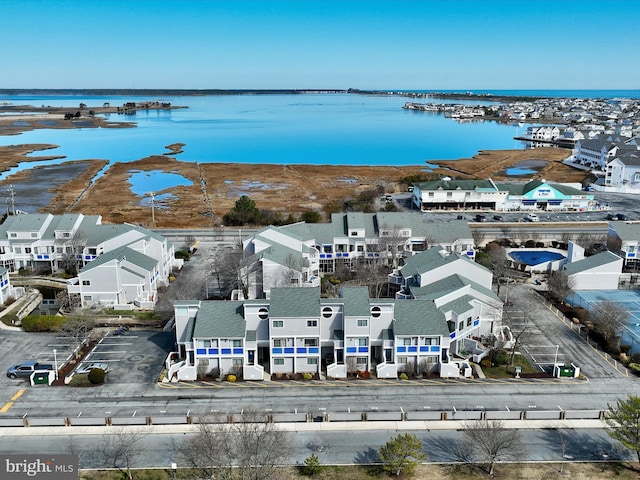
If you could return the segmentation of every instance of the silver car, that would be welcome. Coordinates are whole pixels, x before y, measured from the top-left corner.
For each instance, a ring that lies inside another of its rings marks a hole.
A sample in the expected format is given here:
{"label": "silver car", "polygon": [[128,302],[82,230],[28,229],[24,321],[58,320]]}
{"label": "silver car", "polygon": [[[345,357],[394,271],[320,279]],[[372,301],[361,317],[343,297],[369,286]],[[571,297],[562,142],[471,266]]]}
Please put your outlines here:
{"label": "silver car", "polygon": [[90,363],[81,365],[76,371],[75,373],[82,374],[88,374],[91,370],[96,369],[103,369],[107,374],[110,370],[109,365],[103,362],[92,362]]}

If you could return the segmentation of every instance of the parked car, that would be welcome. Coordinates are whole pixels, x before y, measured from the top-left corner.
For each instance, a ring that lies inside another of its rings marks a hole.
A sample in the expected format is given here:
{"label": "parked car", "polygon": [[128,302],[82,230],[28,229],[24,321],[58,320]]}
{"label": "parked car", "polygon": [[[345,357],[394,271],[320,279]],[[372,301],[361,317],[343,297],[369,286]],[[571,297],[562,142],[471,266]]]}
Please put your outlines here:
{"label": "parked car", "polygon": [[619,219],[617,214],[610,213],[606,216],[606,220],[614,221]]}
{"label": "parked car", "polygon": [[103,362],[93,362],[85,365],[81,365],[78,369],[76,369],[75,373],[82,374],[88,374],[91,370],[96,369],[103,369],[107,374],[110,370],[109,365]]}
{"label": "parked car", "polygon": [[475,217],[475,221],[478,222],[486,222],[487,220],[485,215],[477,214]]}
{"label": "parked car", "polygon": [[11,367],[7,371],[7,377],[14,379],[20,377],[30,377],[33,372],[38,371],[45,371],[54,370],[53,365],[41,363],[33,361],[27,361]]}
{"label": "parked car", "polygon": [[535,214],[533,213],[531,213],[526,216],[527,220],[531,222],[537,222],[539,221],[539,217]]}
{"label": "parked car", "polygon": [[618,213],[617,216],[617,220],[621,221],[625,221],[629,219],[628,218],[626,214]]}
{"label": "parked car", "polygon": [[493,218],[496,221],[503,221],[503,216],[501,215],[494,215]]}

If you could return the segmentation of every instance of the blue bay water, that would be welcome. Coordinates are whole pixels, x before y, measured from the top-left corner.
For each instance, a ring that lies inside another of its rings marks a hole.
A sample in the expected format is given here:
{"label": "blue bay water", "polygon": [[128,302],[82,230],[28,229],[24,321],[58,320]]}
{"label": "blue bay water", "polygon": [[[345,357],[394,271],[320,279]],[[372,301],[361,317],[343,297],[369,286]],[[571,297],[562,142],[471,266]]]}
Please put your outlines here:
{"label": "blue bay water", "polygon": [[[84,102],[89,108],[109,103],[115,107],[127,102],[162,101],[189,107],[184,109],[139,111],[134,115],[108,115],[110,121],[135,122],[135,128],[38,129],[15,136],[0,136],[0,145],[35,143],[60,145],[56,149],[32,153],[32,157],[43,155],[61,155],[64,159],[23,163],[0,176],[0,180],[22,169],[84,159],[105,159],[111,162],[130,162],[153,155],[167,154],[181,161],[206,163],[211,162],[289,164],[401,166],[422,165],[428,170],[430,161],[473,157],[479,150],[523,149],[525,144],[512,138],[525,131],[528,124],[508,125],[487,121],[461,123],[437,114],[401,109],[406,101],[445,103],[490,104],[479,99],[468,101],[428,99],[412,99],[400,96],[340,94],[284,94],[264,95],[227,95],[162,97],[113,96],[78,96],[72,95],[38,96],[20,95],[0,96],[0,101],[20,105],[75,107]],[[510,91],[492,91],[496,95],[521,95],[613,98],[618,97],[640,98],[640,91]],[[132,191],[139,192],[174,186],[182,181],[174,177],[137,177],[132,175]],[[172,143],[184,143],[183,153],[175,155],[164,148]]]}
{"label": "blue bay water", "polygon": [[109,102],[112,106],[131,101],[158,100],[169,101],[174,105],[186,105],[188,109],[140,112],[135,115],[109,115],[109,120],[137,122],[137,128],[56,130],[48,129],[25,132],[17,137],[0,137],[0,144],[25,143],[48,143],[60,145],[58,149],[46,151],[46,155],[64,155],[67,160],[90,159],[107,159],[113,162],[126,162],[152,155],[166,153],[165,146],[174,143],[185,143],[184,152],[176,156],[178,160],[204,162],[357,165],[422,165],[428,160],[454,159],[473,156],[479,149],[501,149],[522,148],[522,143],[512,140],[517,132],[516,127],[489,122],[457,123],[436,114],[402,110],[407,98],[394,96],[371,96],[340,94],[306,94],[302,95],[262,95],[194,96],[163,98],[119,97],[0,97],[0,101],[33,105],[74,106],[85,103],[90,107]]}

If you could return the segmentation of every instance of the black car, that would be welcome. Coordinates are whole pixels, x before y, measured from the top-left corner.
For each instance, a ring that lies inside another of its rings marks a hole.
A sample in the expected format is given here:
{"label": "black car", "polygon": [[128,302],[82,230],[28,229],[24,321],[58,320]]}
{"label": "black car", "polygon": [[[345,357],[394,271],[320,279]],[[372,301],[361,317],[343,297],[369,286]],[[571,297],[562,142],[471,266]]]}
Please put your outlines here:
{"label": "black car", "polygon": [[618,213],[617,216],[617,220],[622,221],[626,221],[628,218],[626,214]]}
{"label": "black car", "polygon": [[610,221],[618,220],[618,215],[611,213],[610,213],[606,216],[606,220],[612,220]]}
{"label": "black car", "polygon": [[475,216],[475,221],[478,222],[486,222],[486,220],[487,220],[485,215],[481,215],[479,214]]}
{"label": "black car", "polygon": [[503,217],[500,215],[494,215],[493,218],[496,221],[503,221]]}

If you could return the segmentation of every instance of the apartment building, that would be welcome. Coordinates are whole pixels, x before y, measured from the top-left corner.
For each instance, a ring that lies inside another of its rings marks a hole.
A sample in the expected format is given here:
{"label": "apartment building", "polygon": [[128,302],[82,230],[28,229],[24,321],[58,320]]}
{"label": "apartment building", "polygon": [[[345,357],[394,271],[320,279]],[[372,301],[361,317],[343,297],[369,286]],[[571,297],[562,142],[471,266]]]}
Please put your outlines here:
{"label": "apartment building", "polygon": [[68,280],[68,294],[77,300],[76,305],[84,308],[93,305],[107,306],[152,308],[155,302],[158,285],[168,285],[168,278],[173,268],[181,266],[181,260],[175,260],[174,247],[161,236],[141,227],[127,224],[115,225],[102,225],[100,216],[77,214],[54,215],[50,214],[22,214],[8,217],[0,227],[0,265],[10,272],[16,272],[22,269],[47,272],[55,272],[73,266],[77,271],[77,277]]}
{"label": "apartment building", "polygon": [[[351,212],[332,215],[330,223],[322,224],[299,223],[277,227],[269,227],[244,240],[243,245],[246,256],[255,258],[248,273],[249,298],[269,298],[271,289],[285,286],[316,287],[320,284],[320,276],[340,268],[354,269],[361,262],[380,262],[385,265],[397,266],[401,258],[409,257],[434,245],[440,245],[444,250],[465,255],[471,259],[475,258],[473,237],[466,221],[457,221],[434,223],[415,213],[380,212],[376,213]],[[240,298],[238,291],[235,298]]]}
{"label": "apartment building", "polygon": [[[262,380],[265,374],[303,373],[324,374],[333,378],[344,378],[357,371],[365,372],[374,371],[379,378],[396,378],[402,372],[413,374],[435,373],[443,377],[468,376],[472,373],[463,359],[455,359],[451,351],[452,339],[456,339],[459,333],[479,338],[480,329],[473,316],[475,307],[471,305],[471,295],[442,299],[442,304],[431,299],[398,300],[369,298],[367,287],[343,287],[340,298],[321,298],[319,288],[273,288],[269,300],[221,301],[180,301],[175,303],[176,341],[178,349],[167,358],[168,379],[194,380],[208,374],[223,376],[232,373],[246,380]],[[458,330],[458,323],[464,316],[463,330]],[[473,317],[469,325],[465,324],[467,316]]]}

